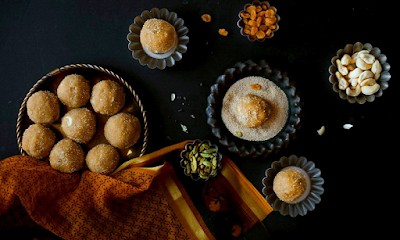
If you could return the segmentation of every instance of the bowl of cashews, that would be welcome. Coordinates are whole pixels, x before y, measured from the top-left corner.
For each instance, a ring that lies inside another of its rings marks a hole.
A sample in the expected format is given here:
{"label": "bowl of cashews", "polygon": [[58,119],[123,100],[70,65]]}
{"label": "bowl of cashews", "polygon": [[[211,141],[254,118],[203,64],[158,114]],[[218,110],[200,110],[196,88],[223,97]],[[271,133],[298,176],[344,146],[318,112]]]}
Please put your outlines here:
{"label": "bowl of cashews", "polygon": [[369,43],[363,44],[358,42],[354,44],[347,44],[344,48],[337,51],[337,55],[330,60],[332,64],[329,68],[330,75],[329,80],[333,85],[333,90],[339,93],[339,97],[342,99],[346,99],[351,103],[356,103],[363,104],[367,101],[372,102],[378,97],[382,96],[383,90],[387,89],[389,85],[388,82],[390,80],[391,76],[389,72],[390,68],[386,55],[382,54],[380,48],[374,47]]}

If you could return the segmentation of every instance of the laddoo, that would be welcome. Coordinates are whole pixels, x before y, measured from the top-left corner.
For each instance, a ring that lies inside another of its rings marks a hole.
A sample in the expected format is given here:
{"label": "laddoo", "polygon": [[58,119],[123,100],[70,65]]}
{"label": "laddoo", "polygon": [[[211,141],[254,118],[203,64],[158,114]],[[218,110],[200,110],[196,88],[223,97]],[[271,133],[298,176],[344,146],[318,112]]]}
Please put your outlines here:
{"label": "laddoo", "polygon": [[160,54],[165,53],[169,51],[174,47],[177,40],[176,32],[174,27],[168,22],[164,20],[160,19],[153,18],[147,20],[144,24],[140,32],[140,41],[143,47],[153,53]]}
{"label": "laddoo", "polygon": [[29,155],[38,159],[42,159],[48,156],[50,152],[56,141],[56,136],[54,132],[50,129],[40,124],[31,124],[24,132],[22,138],[22,149]]}
{"label": "laddoo", "polygon": [[81,75],[75,74],[70,74],[65,77],[60,83],[57,89],[57,95],[61,102],[65,105],[71,108],[78,108],[84,106],[88,101],[90,97],[90,91],[91,87],[90,83],[86,78]]}
{"label": "laddoo", "polygon": [[119,161],[120,157],[118,151],[112,146],[108,144],[99,144],[93,148],[87,153],[86,158],[86,164],[88,167],[90,171],[101,174],[105,175],[109,175],[111,173],[117,168]]}
{"label": "laddoo", "polygon": [[90,102],[95,112],[102,114],[111,116],[117,113],[124,107],[125,103],[125,92],[122,86],[115,82],[111,80],[103,80],[94,85],[92,91],[91,95]]}
{"label": "laddoo", "polygon": [[294,203],[298,202],[303,195],[307,192],[309,186],[308,185],[306,176],[295,168],[291,167],[282,170],[278,172],[274,179],[273,184],[273,190],[278,198],[282,201],[289,203]]}
{"label": "laddoo", "polygon": [[136,143],[140,136],[141,129],[141,125],[138,118],[130,114],[126,113],[119,113],[109,118],[106,123],[104,127],[104,135],[108,142],[113,146],[119,149],[124,149],[128,148],[132,146]]}
{"label": "laddoo", "polygon": [[57,142],[51,151],[49,159],[51,167],[56,170],[65,173],[72,173],[78,171],[84,167],[85,161],[85,154],[80,145],[70,139],[66,138]]}
{"label": "laddoo", "polygon": [[90,110],[86,108],[77,108],[71,110],[64,115],[61,121],[61,128],[65,135],[69,138],[79,143],[88,143],[93,137],[96,131],[96,117],[95,113]]}
{"label": "laddoo", "polygon": [[38,91],[30,96],[27,102],[27,113],[30,119],[35,123],[44,123],[42,124],[52,123],[59,119],[60,115],[60,106],[59,101],[56,95],[49,91]]}
{"label": "laddoo", "polygon": [[235,109],[237,113],[237,118],[240,123],[241,124],[246,127],[251,127],[249,128],[261,126],[267,119],[270,113],[269,105],[267,101],[255,95],[251,94],[247,94],[240,100]]}

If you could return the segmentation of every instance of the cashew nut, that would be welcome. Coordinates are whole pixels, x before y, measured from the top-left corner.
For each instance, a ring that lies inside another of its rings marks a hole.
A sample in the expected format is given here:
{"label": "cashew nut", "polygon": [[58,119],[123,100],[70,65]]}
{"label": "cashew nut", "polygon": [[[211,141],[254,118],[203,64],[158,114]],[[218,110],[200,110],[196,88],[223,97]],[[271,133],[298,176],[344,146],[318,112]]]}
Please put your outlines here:
{"label": "cashew nut", "polygon": [[367,95],[371,95],[375,93],[380,89],[380,85],[376,83],[374,85],[370,86],[365,86],[361,87],[361,90],[363,94]]}
{"label": "cashew nut", "polygon": [[345,78],[341,77],[339,81],[339,89],[344,90],[348,88],[349,84],[349,83]]}
{"label": "cashew nut", "polygon": [[342,65],[346,66],[349,65],[351,61],[351,57],[347,54],[346,54],[342,57],[341,61]]}
{"label": "cashew nut", "polygon": [[348,74],[349,78],[355,78],[359,77],[359,76],[362,72],[363,71],[359,68],[357,68],[355,69]]}
{"label": "cashew nut", "polygon": [[378,80],[380,76],[381,70],[382,72],[382,67],[378,59],[376,59],[374,63],[372,65],[371,69],[372,73],[376,74],[375,75],[375,79]]}
{"label": "cashew nut", "polygon": [[348,71],[346,67],[342,65],[341,61],[338,59],[337,58],[336,62],[338,69],[338,70],[343,76],[348,74]]}
{"label": "cashew nut", "polygon": [[374,75],[371,71],[367,70],[360,74],[359,79],[358,77],[358,82],[359,84],[364,80],[368,78],[373,78],[374,76]]}
{"label": "cashew nut", "polygon": [[367,53],[361,53],[363,54],[359,54],[359,56],[365,63],[369,64],[373,64],[375,60],[375,56],[372,55]]}
{"label": "cashew nut", "polygon": [[356,66],[362,70],[367,70],[371,69],[372,65],[373,64],[368,64],[361,58],[357,58],[356,62]]}
{"label": "cashew nut", "polygon": [[359,55],[365,53],[369,53],[369,51],[367,50],[362,50],[360,51],[355,53],[351,56],[352,60],[351,58],[351,64],[355,64],[357,59],[358,59]]}
{"label": "cashew nut", "polygon": [[358,96],[361,92],[361,86],[359,85],[355,86],[351,86],[346,89],[346,93],[348,96],[352,96],[354,97]]}
{"label": "cashew nut", "polygon": [[357,86],[358,84],[358,78],[359,77],[350,79],[351,85],[353,86]]}
{"label": "cashew nut", "polygon": [[376,85],[376,83],[375,79],[371,78],[368,78],[366,79],[362,81],[361,81],[360,85],[361,87],[368,86],[373,86],[375,83]]}

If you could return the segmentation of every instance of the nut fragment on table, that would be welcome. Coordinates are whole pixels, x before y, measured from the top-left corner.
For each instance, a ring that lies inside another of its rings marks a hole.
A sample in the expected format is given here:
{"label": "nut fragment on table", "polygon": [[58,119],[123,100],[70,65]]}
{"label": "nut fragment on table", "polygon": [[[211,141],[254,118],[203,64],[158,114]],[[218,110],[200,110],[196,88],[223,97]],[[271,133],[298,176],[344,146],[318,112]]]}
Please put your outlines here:
{"label": "nut fragment on table", "polygon": [[375,93],[380,90],[380,85],[378,82],[382,68],[382,67],[378,59],[376,59],[374,55],[370,54],[370,50],[362,50],[357,52],[356,52],[351,56],[348,54],[344,54],[341,59],[336,59],[337,72],[336,70],[335,75],[338,81],[338,86],[340,90],[344,90],[348,96],[352,96],[355,97],[361,94],[367,95],[371,95]]}
{"label": "nut fragment on table", "polygon": [[186,174],[192,174],[196,173],[199,174],[199,178],[206,179],[210,176],[215,176],[216,172],[220,168],[221,164],[218,160],[218,156],[217,149],[211,146],[205,142],[201,143],[196,143],[188,147],[188,151],[183,155],[184,160],[184,164],[186,167]]}

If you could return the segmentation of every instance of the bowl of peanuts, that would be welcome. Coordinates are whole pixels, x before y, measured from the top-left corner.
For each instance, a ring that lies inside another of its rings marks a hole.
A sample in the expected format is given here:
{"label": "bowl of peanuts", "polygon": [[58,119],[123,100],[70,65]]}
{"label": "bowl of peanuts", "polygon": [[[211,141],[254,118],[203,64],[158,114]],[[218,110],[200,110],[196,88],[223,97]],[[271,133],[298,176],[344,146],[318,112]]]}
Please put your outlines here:
{"label": "bowl of peanuts", "polygon": [[252,42],[256,41],[262,42],[273,37],[275,32],[279,29],[278,23],[280,19],[279,15],[277,15],[277,9],[269,4],[269,2],[265,1],[261,2],[259,1],[255,1],[251,4],[246,4],[243,10],[239,12],[239,20],[236,25],[240,28],[240,34],[243,36],[247,36],[248,40]]}
{"label": "bowl of peanuts", "polygon": [[386,55],[382,54],[380,48],[374,47],[369,43],[363,44],[358,42],[354,44],[347,44],[344,48],[337,51],[337,55],[330,60],[332,64],[329,68],[330,77],[329,78],[329,82],[333,84],[333,90],[339,93],[339,97],[342,99],[346,99],[351,103],[356,103],[363,104],[367,101],[372,102],[378,97],[382,96],[383,90],[387,89],[389,85],[388,82],[390,80],[391,76],[389,72],[390,68]]}

